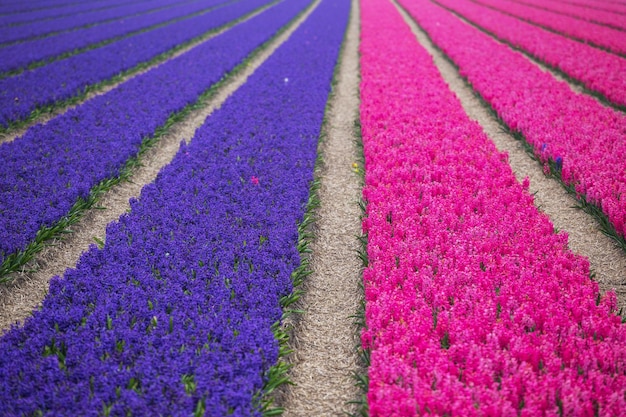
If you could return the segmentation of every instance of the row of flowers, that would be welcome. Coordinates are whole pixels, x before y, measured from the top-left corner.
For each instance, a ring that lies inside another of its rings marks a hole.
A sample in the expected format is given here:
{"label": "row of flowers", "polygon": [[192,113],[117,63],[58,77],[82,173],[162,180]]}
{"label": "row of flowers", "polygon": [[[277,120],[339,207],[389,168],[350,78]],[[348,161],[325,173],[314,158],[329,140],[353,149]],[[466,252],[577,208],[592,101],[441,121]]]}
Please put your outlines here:
{"label": "row of flowers", "polygon": [[58,101],[65,101],[80,95],[91,85],[101,83],[138,66],[146,63],[180,45],[243,16],[268,3],[270,0],[242,0],[201,15],[122,39],[104,46],[37,68],[0,80],[0,125],[6,127],[16,121],[26,119],[38,108],[54,105]]}
{"label": "row of flowers", "polygon": [[611,12],[621,14],[626,14],[626,4],[621,3],[617,2],[609,2],[594,0],[573,0],[569,3],[585,8],[591,8]]}
{"label": "row of flowers", "polygon": [[[160,172],[156,180],[144,188],[139,199],[131,201],[131,211],[109,225],[103,249],[93,246],[63,278],[54,278],[42,307],[20,327],[14,327],[0,339],[0,415],[167,415],[248,416],[261,414],[261,392],[279,355],[279,344],[272,331],[282,317],[281,302],[292,290],[291,274],[300,262],[297,232],[308,200],[326,102],[350,8],[349,2],[325,0],[287,41],[200,128],[189,145],[182,145],[173,161]],[[254,26],[280,18],[268,15]]]}
{"label": "row of flowers", "polygon": [[520,53],[515,52],[480,31],[465,23],[449,12],[427,0],[400,0],[407,9],[440,49],[459,67],[459,71],[512,131],[521,133],[543,162],[553,161],[563,181],[605,213],[618,235],[623,237],[626,232],[626,178],[623,169],[623,156],[626,152],[626,143],[623,139],[626,132],[626,118],[622,112],[603,106],[591,97],[572,91],[568,84],[556,80],[551,74],[544,72]]}
{"label": "row of flowers", "polygon": [[28,23],[38,20],[44,20],[104,10],[128,4],[128,2],[123,0],[101,0],[92,2],[76,3],[52,2],[53,3],[33,1],[26,3],[21,3],[5,4],[0,7],[0,26],[14,25]]}
{"label": "row of flowers", "polygon": [[94,13],[86,13],[54,19],[40,21],[13,26],[7,26],[0,28],[0,44],[3,44],[26,40],[35,37],[44,36],[50,33],[72,29],[112,19],[117,19],[139,13],[145,12],[156,7],[171,4],[173,0],[158,0],[154,3],[150,2],[140,2]]}
{"label": "row of flowers", "polygon": [[[184,54],[132,79],[107,93],[90,100],[43,125],[36,125],[15,141],[0,145],[0,260],[14,252],[24,250],[42,227],[49,227],[66,215],[79,198],[86,199],[91,189],[105,179],[117,176],[127,160],[137,154],[144,138],[152,136],[156,129],[165,125],[171,115],[196,102],[200,96],[297,15],[308,4],[310,0],[294,0],[281,3],[215,37]],[[267,0],[245,0],[228,11],[222,8],[215,13],[228,13],[227,20],[257,7]],[[26,84],[25,89],[34,88]]]}
{"label": "row of flowers", "polygon": [[134,32],[148,29],[152,26],[166,23],[175,19],[183,18],[189,15],[209,10],[225,0],[209,0],[200,2],[166,4],[156,9],[145,12],[82,28],[53,34],[48,36],[18,43],[0,48],[0,73],[19,70],[29,65],[53,58],[63,54],[71,53],[77,49],[82,49],[101,42],[128,35]]}
{"label": "row of flowers", "polygon": [[[456,415],[471,416],[620,415],[626,407],[626,330],[617,314],[615,293],[599,294],[598,285],[589,278],[589,261],[568,251],[566,233],[555,233],[549,219],[535,208],[527,180],[518,184],[508,164],[507,156],[498,151],[476,122],[469,120],[457,98],[444,83],[429,54],[420,47],[408,26],[389,0],[362,0],[361,119],[366,172],[363,196],[368,205],[362,227],[368,238],[368,267],[364,270],[366,328],[362,334],[362,345],[371,352],[368,399],[371,416]],[[459,47],[476,52],[468,37],[432,11],[418,4],[420,12],[454,35]],[[487,61],[481,62],[489,75]]]}
{"label": "row of flowers", "polygon": [[465,18],[501,40],[528,53],[548,65],[561,71],[570,78],[580,82],[588,89],[604,97],[609,101],[626,109],[626,59],[616,55],[564,37],[492,9],[464,0],[436,0],[437,3],[459,14]]}
{"label": "row of flowers", "polygon": [[523,3],[529,5],[542,9],[558,13],[599,24],[610,26],[619,30],[626,30],[626,21],[619,13],[598,9],[603,6],[595,2],[595,6],[584,7],[574,4],[562,2],[546,2],[539,0],[524,0]]}
{"label": "row of flowers", "polygon": [[496,9],[532,23],[552,30],[574,39],[600,47],[623,56],[626,55],[626,33],[623,31],[585,21],[557,13],[539,9],[516,2],[508,0],[476,0],[477,3]]}

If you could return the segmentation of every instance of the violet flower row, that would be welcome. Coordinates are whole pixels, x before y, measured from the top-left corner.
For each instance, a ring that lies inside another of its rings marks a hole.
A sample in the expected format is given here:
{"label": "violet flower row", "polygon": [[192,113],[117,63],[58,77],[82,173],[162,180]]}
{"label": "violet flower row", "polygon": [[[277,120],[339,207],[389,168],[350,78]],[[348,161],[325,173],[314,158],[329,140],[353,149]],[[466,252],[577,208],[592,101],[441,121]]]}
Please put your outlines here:
{"label": "violet flower row", "polygon": [[626,30],[626,21],[625,16],[610,12],[596,9],[585,8],[584,9],[572,4],[555,2],[547,2],[536,0],[517,0],[518,3],[536,7],[540,9],[544,9],[553,12],[573,17],[579,19],[603,25],[607,25],[619,30]]}
{"label": "violet flower row", "polygon": [[67,16],[54,19],[47,21],[35,22],[18,26],[14,26],[0,28],[0,44],[10,43],[24,40],[60,31],[66,31],[75,28],[130,16],[165,7],[180,0],[155,0],[148,2],[136,3],[128,5],[124,5],[103,11],[97,11],[90,13],[85,13],[74,16]]}
{"label": "violet flower row", "polygon": [[614,53],[626,55],[626,32],[584,21],[560,14],[538,9],[532,7],[506,0],[472,0],[479,4],[485,5],[519,18],[550,29],[569,37],[604,48]]}
{"label": "violet flower row", "polygon": [[[8,14],[0,16],[0,26],[20,24],[42,20],[46,20],[71,15],[76,15],[82,13],[106,9],[117,6],[121,4],[127,4],[130,2],[123,0],[105,0],[107,1],[87,2],[79,4],[72,4],[67,6],[50,9],[34,10],[29,12]],[[133,3],[141,2],[146,0],[134,0]]]}
{"label": "violet flower row", "polygon": [[449,12],[427,0],[401,0],[419,24],[429,35],[433,41],[459,68],[461,74],[494,110],[512,131],[521,133],[542,161],[556,163],[564,182],[575,187],[576,191],[603,211],[620,236],[626,236],[626,178],[623,157],[626,153],[626,143],[623,139],[626,131],[626,116],[621,112],[605,107],[589,96],[573,92],[567,83],[556,80],[551,74],[544,72],[522,55],[499,43],[480,31],[464,23]]}
{"label": "violet flower row", "polygon": [[214,7],[218,4],[226,2],[225,0],[201,0],[203,1],[188,2],[177,5],[172,5],[160,10],[121,19],[87,28],[61,33],[51,36],[37,39],[0,48],[0,72],[13,71],[25,67],[31,63],[48,59],[110,39],[128,34],[132,32],[145,29],[156,24],[160,24]]}
{"label": "violet flower row", "polygon": [[434,2],[451,9],[478,26],[491,33],[499,39],[509,43],[515,47],[527,52],[532,56],[549,65],[562,71],[574,80],[578,80],[588,89],[598,93],[613,103],[626,108],[626,59],[611,53],[592,47],[545,30],[497,11],[466,0],[435,0]]}
{"label": "violet flower row", "polygon": [[[259,416],[258,401],[269,368],[276,363],[280,349],[271,329],[282,317],[280,298],[292,292],[291,274],[299,264],[298,229],[307,202],[327,96],[349,12],[349,2],[324,0],[306,21],[198,131],[189,146],[182,145],[174,160],[161,171],[154,183],[145,186],[138,200],[131,200],[131,212],[108,226],[104,249],[91,248],[64,278],[55,278],[43,306],[21,327],[15,327],[0,339],[0,415],[62,414],[67,415],[100,415],[105,409],[112,415],[190,415],[202,408],[207,416]],[[255,23],[273,20],[269,15]]]}
{"label": "violet flower row", "polygon": [[[0,80],[0,126],[9,126],[11,122],[27,119],[37,108],[53,105],[55,102],[69,99],[80,94],[90,85],[100,83],[172,49],[181,43],[186,42],[245,15],[270,2],[270,0],[240,0],[198,16],[125,38],[101,47],[7,78]],[[221,0],[210,0],[212,5]]]}
{"label": "violet flower row", "polygon": [[39,10],[50,9],[78,4],[78,3],[83,3],[77,0],[61,0],[39,1],[34,1],[24,2],[19,0],[15,0],[11,2],[6,2],[0,5],[0,14],[4,14],[27,13]]}
{"label": "violet flower row", "polygon": [[[471,121],[401,16],[387,0],[362,0],[361,5],[361,118],[366,174],[363,195],[368,204],[363,229],[368,238],[368,266],[364,272],[367,329],[362,333],[363,347],[371,349],[368,401],[371,416],[459,415],[472,416],[618,415],[626,408],[626,330],[616,312],[615,293],[607,293],[597,306],[598,284],[589,279],[589,261],[568,251],[566,233],[555,234],[549,219],[535,208],[527,180],[519,185],[509,167],[506,154],[499,153],[477,122]],[[445,20],[432,16],[445,29],[452,30]],[[429,17],[431,12],[419,7]]]}
{"label": "violet flower row", "polygon": [[[12,142],[0,145],[0,261],[7,255],[24,249],[34,239],[40,227],[53,225],[66,214],[79,198],[86,198],[94,186],[105,179],[117,176],[127,160],[137,154],[143,139],[152,135],[157,127],[164,125],[170,115],[195,102],[201,94],[217,82],[305,7],[309,0],[290,0],[274,7],[146,73],[132,79],[107,93],[90,100],[43,125],[37,125],[28,130],[24,136]],[[245,13],[248,8],[257,7],[265,0],[255,0],[237,4],[239,13]]]}

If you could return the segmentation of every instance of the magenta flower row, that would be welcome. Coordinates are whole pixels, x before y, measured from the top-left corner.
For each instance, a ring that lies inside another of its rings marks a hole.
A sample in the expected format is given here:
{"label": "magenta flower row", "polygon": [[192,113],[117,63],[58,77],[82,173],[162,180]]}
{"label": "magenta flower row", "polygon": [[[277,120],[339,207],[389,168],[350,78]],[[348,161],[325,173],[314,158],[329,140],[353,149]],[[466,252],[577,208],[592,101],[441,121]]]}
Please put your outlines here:
{"label": "magenta flower row", "polygon": [[619,30],[626,30],[626,19],[621,14],[595,8],[582,8],[574,4],[561,2],[547,2],[539,0],[522,0],[520,3],[549,11],[565,15],[603,25],[607,25]]}
{"label": "magenta flower row", "polygon": [[626,32],[599,25],[594,23],[584,21],[557,13],[542,10],[511,1],[505,0],[476,0],[477,3],[489,6],[507,13],[519,18],[555,31],[561,33],[566,36],[596,45],[622,55],[626,54]]}
{"label": "magenta flower row", "polygon": [[497,42],[487,35],[465,23],[449,12],[426,0],[401,0],[418,23],[429,35],[433,41],[460,69],[460,73],[495,111],[512,131],[521,133],[532,146],[543,162],[551,161],[555,162],[564,182],[575,187],[576,192],[585,195],[586,199],[596,205],[605,213],[619,235],[624,236],[626,231],[626,174],[624,167],[626,120],[624,113],[603,106],[587,95],[575,93],[566,83],[557,81],[551,74],[544,72],[524,56]]}
{"label": "magenta flower row", "polygon": [[466,0],[436,0],[437,3],[458,13],[471,22],[491,33],[499,39],[509,43],[551,66],[562,71],[574,80],[578,80],[587,88],[603,96],[609,101],[617,105],[626,107],[626,59],[616,55],[559,35],[497,11]]}
{"label": "magenta flower row", "polygon": [[[600,295],[597,284],[589,279],[589,261],[568,251],[566,233],[555,234],[548,218],[534,207],[527,180],[518,184],[504,155],[498,151],[476,122],[470,121],[459,103],[392,4],[386,0],[361,1],[361,120],[366,169],[364,196],[368,206],[362,228],[368,237],[368,266],[364,272],[367,328],[362,332],[362,345],[371,351],[368,400],[371,416],[453,415],[478,416],[601,415],[617,415],[626,409],[626,330],[616,312],[615,294]],[[455,33],[441,18],[438,23]]]}

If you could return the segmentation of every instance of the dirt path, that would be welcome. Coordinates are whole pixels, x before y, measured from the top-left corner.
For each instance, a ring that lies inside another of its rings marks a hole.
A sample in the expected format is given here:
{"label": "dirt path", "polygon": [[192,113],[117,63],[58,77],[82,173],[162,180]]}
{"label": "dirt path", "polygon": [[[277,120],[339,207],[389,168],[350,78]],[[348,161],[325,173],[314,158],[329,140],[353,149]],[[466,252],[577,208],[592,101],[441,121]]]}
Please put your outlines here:
{"label": "dirt path", "polygon": [[11,284],[0,285],[0,334],[14,323],[23,321],[43,299],[47,292],[50,279],[56,275],[62,275],[66,269],[74,266],[83,252],[92,244],[96,243],[94,237],[101,240],[105,237],[107,224],[115,220],[129,208],[129,198],[138,196],[143,186],[153,181],[160,170],[172,160],[176,153],[182,140],[188,141],[194,136],[196,129],[202,125],[205,119],[245,82],[250,75],[282,44],[319,4],[318,0],[287,30],[277,37],[252,59],[244,69],[224,82],[203,108],[190,113],[188,117],[176,125],[148,152],[140,160],[141,166],[133,174],[131,180],[114,187],[96,204],[106,209],[89,209],[80,221],[70,229],[74,232],[62,240],[49,245],[29,264],[24,267],[24,272],[17,275]]}
{"label": "dirt path", "polygon": [[[474,92],[460,76],[457,70],[432,43],[426,34],[394,1],[420,43],[431,55],[435,64],[452,91],[456,94],[469,117],[480,123],[485,133],[495,144],[498,149],[509,154],[509,163],[518,180],[522,181],[527,176],[530,180],[530,192],[535,194],[535,203],[539,209],[548,215],[556,228],[569,233],[569,246],[571,250],[588,258],[592,269],[596,274],[595,278],[603,290],[616,289],[619,304],[626,312],[626,255],[613,241],[602,233],[596,219],[577,208],[577,202],[556,180],[546,177],[540,164],[530,158],[519,141],[512,136],[504,132],[498,121],[494,118],[486,106],[475,96]],[[581,91],[572,86],[573,91]]]}
{"label": "dirt path", "polygon": [[284,417],[305,416],[339,416],[357,410],[346,403],[357,399],[359,394],[351,374],[358,369],[358,359],[355,349],[358,340],[351,316],[356,313],[362,295],[359,286],[361,271],[357,254],[358,242],[356,237],[361,231],[358,202],[361,194],[360,178],[352,169],[357,156],[354,122],[358,117],[359,94],[358,89],[359,78],[358,55],[359,25],[358,0],[352,0],[353,8],[329,111],[327,115],[326,136],[320,147],[323,164],[317,176],[322,181],[319,193],[321,204],[318,210],[313,242],[311,264],[313,272],[303,283],[304,294],[296,308],[306,311],[296,322],[290,345],[295,350],[289,359],[294,366],[290,376],[295,385],[286,387],[279,402],[286,409]]}

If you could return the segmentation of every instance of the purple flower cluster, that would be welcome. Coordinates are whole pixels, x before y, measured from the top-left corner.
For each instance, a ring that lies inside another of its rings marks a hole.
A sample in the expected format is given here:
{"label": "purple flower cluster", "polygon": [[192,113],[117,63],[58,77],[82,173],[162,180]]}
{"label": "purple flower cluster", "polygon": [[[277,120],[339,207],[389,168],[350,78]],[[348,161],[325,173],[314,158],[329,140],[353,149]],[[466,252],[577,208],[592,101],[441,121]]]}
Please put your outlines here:
{"label": "purple flower cluster", "polygon": [[[68,15],[72,15],[115,7],[121,4],[129,4],[127,0],[105,0],[105,1],[78,3],[80,4],[72,4],[51,9],[35,10],[26,12],[9,14],[0,16],[0,26],[12,25],[32,22],[38,20],[47,20]],[[142,2],[146,0],[134,0],[132,3]]]}
{"label": "purple flower cluster", "polygon": [[81,3],[76,0],[65,0],[31,1],[25,2],[16,0],[10,3],[3,3],[0,7],[0,14],[26,13],[39,10],[50,9]]}
{"label": "purple flower cluster", "polygon": [[521,133],[543,163],[554,162],[564,182],[574,187],[575,191],[597,206],[605,213],[618,235],[626,236],[626,178],[624,171],[626,116],[621,112],[605,107],[589,96],[573,92],[567,83],[558,81],[549,73],[544,72],[522,55],[499,43],[480,31],[464,23],[449,12],[427,0],[400,0],[436,44],[459,68],[460,73],[495,111],[502,120],[512,131]]}
{"label": "purple flower cluster", "polygon": [[155,0],[152,2],[145,2],[128,5],[124,5],[106,10],[80,14],[75,16],[67,16],[40,22],[34,22],[18,26],[12,26],[0,28],[0,44],[15,42],[41,36],[58,31],[66,31],[71,29],[106,21],[116,19],[122,18],[170,5],[177,0]]}
{"label": "purple flower cluster", "polygon": [[[120,169],[129,158],[137,153],[144,137],[152,135],[156,128],[165,124],[169,116],[197,100],[198,96],[217,82],[305,7],[309,0],[291,0],[282,3],[206,42],[188,52],[125,83],[105,94],[97,97],[43,125],[37,125],[28,130],[24,136],[12,142],[0,145],[0,261],[8,254],[24,249],[34,239],[41,226],[51,226],[67,213],[78,198],[87,198],[91,188],[104,179],[117,176]],[[264,0],[247,0],[238,4],[232,12],[244,13],[249,9],[258,7]]]}
{"label": "purple flower cluster", "polygon": [[4,416],[44,414],[59,415],[189,415],[198,410],[212,416],[259,416],[258,401],[270,367],[278,360],[278,345],[271,328],[282,317],[280,298],[292,292],[290,274],[299,263],[297,223],[302,220],[314,167],[318,139],[335,64],[348,17],[349,1],[324,0],[299,30],[200,128],[190,145],[182,146],[175,158],[131,205],[132,211],[108,226],[105,248],[92,247],[63,278],[55,278],[43,305],[21,328],[15,327],[0,339],[0,414]]}
{"label": "purple flower cluster", "polygon": [[35,62],[44,60],[107,40],[124,35],[175,19],[212,8],[216,5],[224,2],[224,0],[204,0],[176,5],[172,5],[153,12],[125,18],[79,30],[61,33],[51,36],[37,39],[0,48],[0,72],[14,71]]}
{"label": "purple flower cluster", "polygon": [[242,16],[268,3],[271,0],[242,0],[202,15],[122,39],[102,47],[82,53],[18,75],[0,80],[0,125],[7,126],[13,121],[25,119],[37,108],[51,105],[58,101],[68,99],[81,93],[88,86],[108,79],[179,45]]}
{"label": "purple flower cluster", "polygon": [[572,38],[601,47],[617,54],[626,55],[626,32],[614,29],[545,10],[541,10],[512,1],[506,0],[475,0],[475,2],[502,11],[515,17],[549,29]]}
{"label": "purple flower cluster", "polygon": [[581,82],[586,88],[601,95],[614,104],[626,108],[626,59],[613,54],[581,43],[545,30],[492,9],[464,0],[436,0],[437,3],[458,13],[470,21],[497,37],[524,51],[553,67],[559,69],[573,79]]}

